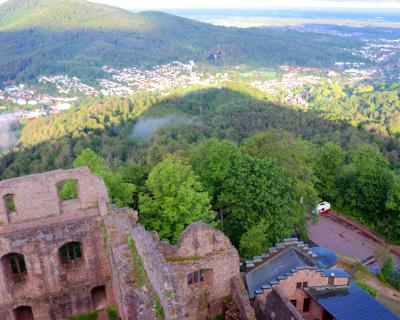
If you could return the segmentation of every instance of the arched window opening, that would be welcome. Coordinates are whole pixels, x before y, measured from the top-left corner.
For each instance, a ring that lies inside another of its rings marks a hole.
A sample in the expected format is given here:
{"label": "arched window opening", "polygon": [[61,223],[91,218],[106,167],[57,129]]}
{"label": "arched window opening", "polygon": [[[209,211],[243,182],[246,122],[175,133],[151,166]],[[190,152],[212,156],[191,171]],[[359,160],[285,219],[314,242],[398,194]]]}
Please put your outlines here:
{"label": "arched window opening", "polygon": [[59,250],[59,252],[62,264],[67,264],[81,260],[82,256],[81,244],[78,242],[71,242],[64,244]]}
{"label": "arched window opening", "polygon": [[16,213],[16,208],[14,200],[14,196],[13,194],[9,194],[5,196],[4,195],[3,199],[6,210],[8,222],[11,223]]}
{"label": "arched window opening", "polygon": [[104,286],[100,286],[93,288],[91,291],[92,302],[95,309],[95,310],[99,310],[104,309],[107,307],[107,302],[106,287]]}
{"label": "arched window opening", "polygon": [[14,310],[14,314],[15,320],[34,320],[32,309],[30,306],[22,306],[15,309]]}
{"label": "arched window opening", "polygon": [[25,279],[25,278],[27,274],[27,269],[24,257],[24,255],[17,253],[11,253],[7,255],[5,255],[2,259],[2,264],[5,272],[8,278],[14,280],[15,282],[19,282]]}

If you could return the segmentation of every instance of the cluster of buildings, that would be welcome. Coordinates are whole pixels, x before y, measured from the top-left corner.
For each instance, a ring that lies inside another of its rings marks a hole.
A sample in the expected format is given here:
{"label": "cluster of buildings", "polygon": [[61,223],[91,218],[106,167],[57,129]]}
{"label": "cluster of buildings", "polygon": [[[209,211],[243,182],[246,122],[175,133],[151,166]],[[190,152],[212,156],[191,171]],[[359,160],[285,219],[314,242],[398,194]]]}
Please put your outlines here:
{"label": "cluster of buildings", "polygon": [[[60,170],[0,181],[0,198],[3,204],[0,208],[0,320],[59,320],[97,310],[104,310],[112,304],[116,305],[119,320],[157,320],[162,313],[165,320],[203,320],[222,315],[228,320],[362,320],[393,320],[398,318],[351,280],[351,275],[337,265],[338,259],[333,252],[310,247],[295,238],[286,239],[259,256],[244,262],[242,266],[236,249],[223,233],[201,222],[195,222],[185,229],[175,246],[160,240],[157,233],[146,231],[138,222],[138,213],[128,208],[119,209],[109,203],[106,188],[102,180],[87,168]],[[59,195],[64,184],[74,180],[75,195],[66,200]]]}
{"label": "cluster of buildings", "polygon": [[368,39],[364,40],[364,44],[363,48],[357,51],[353,52],[354,55],[361,57],[370,61],[374,63],[381,64],[385,64],[392,61],[394,59],[397,61],[400,54],[400,39],[390,39],[380,38],[378,39]]}
{"label": "cluster of buildings", "polygon": [[[27,88],[23,83],[18,85],[8,85],[4,86],[4,90],[0,90],[0,112],[7,113],[7,119],[14,121],[18,121],[22,119],[33,120],[47,115],[59,113],[70,109],[73,103],[79,99],[76,97],[55,97],[45,94],[39,94],[34,88]],[[18,106],[11,111],[7,111],[7,105]]]}
{"label": "cluster of buildings", "polygon": [[105,79],[100,79],[101,93],[104,95],[118,95],[129,94],[140,91],[160,91],[173,88],[186,88],[191,85],[208,85],[220,82],[229,81],[229,77],[227,73],[219,73],[215,75],[205,75],[198,71],[198,66],[192,61],[186,64],[177,61],[170,63],[156,66],[151,69],[147,70],[134,67],[117,69],[107,66],[103,66],[103,71],[111,75],[112,81]]}
{"label": "cluster of buildings", "polygon": [[[121,96],[130,95],[142,91],[161,91],[173,88],[186,88],[191,85],[211,85],[225,82],[230,80],[227,73],[218,73],[210,75],[199,72],[198,67],[192,60],[187,64],[176,61],[171,63],[156,66],[150,69],[144,69],[133,67],[118,69],[106,66],[101,69],[110,77],[95,80],[99,83],[94,87],[84,83],[77,77],[72,77],[65,75],[42,76],[37,79],[40,84],[54,86],[62,97],[74,95],[93,96]],[[22,84],[18,85],[7,86],[5,90],[0,92],[0,101],[5,100],[15,105],[22,106],[26,105],[35,106],[49,102],[43,99],[49,96],[38,97],[34,89],[28,89]]]}
{"label": "cluster of buildings", "polygon": [[260,80],[256,80],[250,83],[250,85],[262,91],[272,95],[280,95],[284,93],[282,96],[285,102],[291,104],[299,106],[308,107],[309,103],[306,99],[308,92],[307,88],[311,88],[317,86],[322,80],[321,76],[309,72],[312,71],[316,71],[309,68],[305,68],[283,66],[281,69],[284,73],[282,77],[278,77],[262,81]]}
{"label": "cluster of buildings", "polygon": [[96,96],[99,94],[98,90],[86,84],[82,83],[78,77],[70,77],[66,75],[57,75],[53,76],[42,76],[38,78],[38,82],[40,83],[54,85],[57,89],[60,94],[64,95],[75,94],[77,93],[88,96]]}

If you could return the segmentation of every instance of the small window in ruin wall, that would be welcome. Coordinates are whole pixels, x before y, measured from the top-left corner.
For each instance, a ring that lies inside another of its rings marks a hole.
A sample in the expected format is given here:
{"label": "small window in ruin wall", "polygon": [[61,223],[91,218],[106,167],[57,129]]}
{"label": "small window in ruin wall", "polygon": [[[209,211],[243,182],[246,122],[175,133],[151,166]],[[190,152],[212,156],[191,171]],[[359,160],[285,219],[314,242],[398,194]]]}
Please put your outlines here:
{"label": "small window in ruin wall", "polygon": [[72,180],[66,180],[62,181],[57,184],[57,188],[60,200],[60,201],[64,201],[76,199],[78,198],[78,184],[77,180],[70,179]]}
{"label": "small window in ruin wall", "polygon": [[7,277],[10,281],[19,282],[21,282],[25,280],[27,273],[27,269],[25,261],[24,255],[19,253],[11,253],[2,257],[1,261],[3,266],[3,270],[4,270]]}
{"label": "small window in ruin wall", "polygon": [[14,217],[16,213],[16,208],[14,200],[14,195],[10,194],[3,197],[6,209],[8,222],[10,223]]}
{"label": "small window in ruin wall", "polygon": [[304,298],[303,305],[303,312],[309,312],[310,310],[311,299],[309,298]]}
{"label": "small window in ruin wall", "polygon": [[82,257],[81,243],[77,242],[69,242],[62,246],[59,250],[60,257],[62,264],[64,264],[65,265],[75,261],[80,261]]}
{"label": "small window in ruin wall", "polygon": [[205,280],[205,272],[202,268],[201,270],[196,271],[187,275],[187,281],[188,285],[191,285],[197,283],[204,282]]}

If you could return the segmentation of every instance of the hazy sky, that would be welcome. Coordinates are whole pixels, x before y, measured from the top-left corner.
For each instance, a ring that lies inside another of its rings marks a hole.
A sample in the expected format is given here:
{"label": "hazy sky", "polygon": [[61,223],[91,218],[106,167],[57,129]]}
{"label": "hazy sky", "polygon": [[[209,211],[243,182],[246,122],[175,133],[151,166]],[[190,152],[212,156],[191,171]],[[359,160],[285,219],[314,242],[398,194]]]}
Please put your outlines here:
{"label": "hazy sky", "polygon": [[[156,9],[199,8],[247,8],[251,9],[258,8],[274,8],[278,7],[289,8],[353,8],[376,9],[400,9],[400,0],[367,0],[363,1],[357,0],[279,0],[281,1],[273,0],[89,0],[89,1],[107,4],[128,9]],[[7,1],[5,0],[0,0],[0,3]]]}
{"label": "hazy sky", "polygon": [[129,9],[135,9],[148,8],[152,9],[179,8],[257,8],[280,7],[313,8],[317,7],[322,8],[354,8],[377,9],[382,9],[393,8],[400,9],[400,0],[378,1],[366,0],[368,1],[327,0],[283,0],[279,1],[273,0],[203,0],[199,1],[187,0],[106,0],[92,0],[90,1],[118,6]]}

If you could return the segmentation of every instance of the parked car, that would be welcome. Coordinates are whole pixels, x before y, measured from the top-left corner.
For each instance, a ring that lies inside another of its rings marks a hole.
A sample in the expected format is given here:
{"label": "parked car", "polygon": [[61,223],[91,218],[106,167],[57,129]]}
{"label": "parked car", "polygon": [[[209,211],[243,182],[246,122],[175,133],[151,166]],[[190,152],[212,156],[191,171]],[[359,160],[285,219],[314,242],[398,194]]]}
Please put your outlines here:
{"label": "parked car", "polygon": [[331,206],[329,202],[328,202],[325,201],[320,203],[314,208],[313,212],[322,215],[327,213],[331,210]]}

